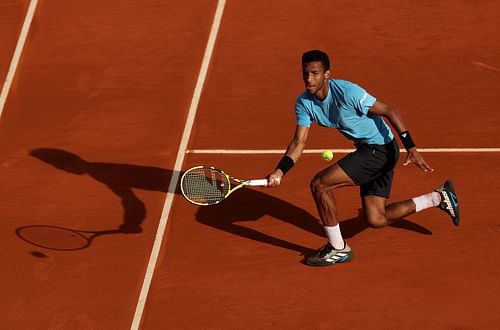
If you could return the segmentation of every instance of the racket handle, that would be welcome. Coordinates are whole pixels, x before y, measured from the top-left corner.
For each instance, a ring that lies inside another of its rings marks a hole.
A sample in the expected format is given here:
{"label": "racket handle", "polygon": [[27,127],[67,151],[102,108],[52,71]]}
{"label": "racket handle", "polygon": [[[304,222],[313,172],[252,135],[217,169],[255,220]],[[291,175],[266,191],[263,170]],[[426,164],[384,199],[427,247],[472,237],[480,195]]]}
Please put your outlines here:
{"label": "racket handle", "polygon": [[268,180],[266,179],[254,179],[252,180],[248,180],[246,184],[246,185],[251,186],[268,186]]}

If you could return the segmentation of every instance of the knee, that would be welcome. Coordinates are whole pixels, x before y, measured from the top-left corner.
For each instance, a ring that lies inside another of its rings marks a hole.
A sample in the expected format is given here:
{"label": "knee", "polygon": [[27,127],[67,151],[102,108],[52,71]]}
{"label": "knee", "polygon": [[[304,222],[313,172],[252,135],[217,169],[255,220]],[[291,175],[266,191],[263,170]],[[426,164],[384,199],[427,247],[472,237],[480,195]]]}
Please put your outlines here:
{"label": "knee", "polygon": [[374,215],[366,216],[366,220],[369,226],[373,228],[380,228],[384,227],[388,225],[388,221],[385,215],[386,214],[376,214],[378,215]]}
{"label": "knee", "polygon": [[321,182],[321,177],[318,175],[316,175],[310,182],[310,189],[312,194],[315,195],[320,194],[325,190]]}

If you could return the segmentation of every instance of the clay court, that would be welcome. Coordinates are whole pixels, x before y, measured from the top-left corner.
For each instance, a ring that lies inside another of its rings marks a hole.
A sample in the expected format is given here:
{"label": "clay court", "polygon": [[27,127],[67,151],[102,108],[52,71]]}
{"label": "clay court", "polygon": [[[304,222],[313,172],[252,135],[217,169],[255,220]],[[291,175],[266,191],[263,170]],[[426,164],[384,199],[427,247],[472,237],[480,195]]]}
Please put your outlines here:
{"label": "clay court", "polygon": [[[250,1],[232,0],[148,1],[2,0],[0,4],[0,115],[0,234],[2,265],[0,304],[0,329],[496,329],[500,323],[500,224],[497,213],[500,160],[500,48],[499,1],[345,1]],[[243,188],[217,206],[199,207],[185,201],[177,185],[182,172],[198,164],[214,165],[239,178],[262,178],[275,168],[295,129],[294,100],[303,90],[300,61],[303,51],[320,48],[331,55],[333,77],[355,82],[383,102],[397,107],[425,159],[436,171],[428,173],[398,163],[391,201],[405,199],[430,191],[450,177],[454,181],[460,202],[463,223],[457,228],[438,208],[415,214],[385,229],[368,228],[361,216],[358,188],[338,189],[337,199],[343,234],[355,252],[352,262],[317,268],[306,266],[302,260],[326,241],[308,185],[314,174],[329,165],[320,156],[321,149],[335,149],[335,161],[354,146],[336,131],[312,126],[305,154],[278,188]],[[47,233],[54,229],[70,232],[70,239],[97,235],[76,248]],[[50,246],[34,245],[38,235]]]}

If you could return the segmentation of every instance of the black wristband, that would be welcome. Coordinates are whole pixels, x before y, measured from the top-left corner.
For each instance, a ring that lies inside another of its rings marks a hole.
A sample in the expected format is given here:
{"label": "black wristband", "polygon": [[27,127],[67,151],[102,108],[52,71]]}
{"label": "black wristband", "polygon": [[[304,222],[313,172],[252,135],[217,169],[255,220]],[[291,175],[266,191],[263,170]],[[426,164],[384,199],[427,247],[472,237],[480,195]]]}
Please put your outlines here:
{"label": "black wristband", "polygon": [[398,134],[406,150],[408,150],[414,147],[416,147],[415,143],[414,143],[410,134],[409,131],[406,131]]}
{"label": "black wristband", "polygon": [[285,174],[294,166],[294,162],[292,158],[286,155],[282,157],[276,168],[279,169]]}

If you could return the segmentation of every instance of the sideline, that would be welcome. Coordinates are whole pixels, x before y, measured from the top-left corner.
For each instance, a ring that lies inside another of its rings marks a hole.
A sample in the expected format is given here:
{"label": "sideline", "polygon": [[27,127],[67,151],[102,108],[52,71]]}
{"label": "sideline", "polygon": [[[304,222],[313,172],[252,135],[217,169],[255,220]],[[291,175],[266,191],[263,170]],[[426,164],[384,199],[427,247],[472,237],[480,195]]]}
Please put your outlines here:
{"label": "sideline", "polygon": [[176,161],[174,167],[172,176],[157,231],[142,287],[140,293],[131,327],[132,330],[139,329],[154,271],[156,266],[166,227],[181,169],[186,152],[200,98],[212,55],[220,24],[225,5],[225,0],[219,0],[217,6],[215,14],[197,82],[195,87],[181,141],[178,151]]}
{"label": "sideline", "polygon": [[0,116],[1,118],[6,101],[8,95],[18,66],[19,62],[30,28],[36,9],[39,0],[31,0],[27,12],[17,43],[6,77],[3,86],[2,90],[0,94]]}

